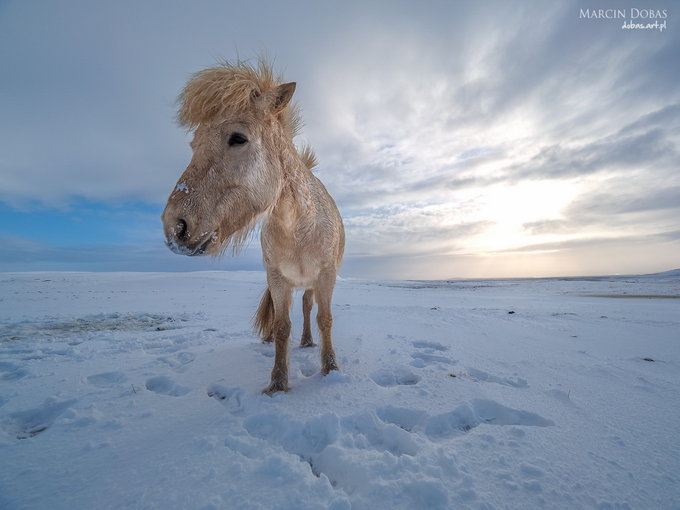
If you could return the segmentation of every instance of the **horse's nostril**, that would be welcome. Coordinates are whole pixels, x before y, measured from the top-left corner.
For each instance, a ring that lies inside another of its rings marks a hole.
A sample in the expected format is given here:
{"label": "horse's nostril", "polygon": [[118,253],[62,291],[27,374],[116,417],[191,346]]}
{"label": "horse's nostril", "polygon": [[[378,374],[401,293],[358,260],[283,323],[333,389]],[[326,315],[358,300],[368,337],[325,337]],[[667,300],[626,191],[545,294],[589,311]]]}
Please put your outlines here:
{"label": "horse's nostril", "polygon": [[187,238],[187,223],[182,219],[178,219],[175,228],[175,234],[178,240],[183,240]]}

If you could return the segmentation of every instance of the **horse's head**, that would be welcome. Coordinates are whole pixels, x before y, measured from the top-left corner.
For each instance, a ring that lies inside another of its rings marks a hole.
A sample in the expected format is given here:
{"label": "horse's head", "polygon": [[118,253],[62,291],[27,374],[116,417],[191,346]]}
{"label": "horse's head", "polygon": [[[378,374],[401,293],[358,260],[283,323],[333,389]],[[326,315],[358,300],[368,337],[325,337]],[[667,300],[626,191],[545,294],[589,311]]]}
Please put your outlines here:
{"label": "horse's head", "polygon": [[170,195],[162,217],[167,244],[176,253],[187,255],[216,254],[230,243],[236,247],[244,241],[259,216],[273,206],[281,191],[284,176],[282,164],[288,152],[295,150],[292,139],[295,123],[295,113],[289,102],[295,89],[295,83],[277,84],[268,67],[262,64],[256,69],[244,64],[207,69],[196,74],[189,82],[180,97],[179,122],[195,131],[191,145],[194,156]]}

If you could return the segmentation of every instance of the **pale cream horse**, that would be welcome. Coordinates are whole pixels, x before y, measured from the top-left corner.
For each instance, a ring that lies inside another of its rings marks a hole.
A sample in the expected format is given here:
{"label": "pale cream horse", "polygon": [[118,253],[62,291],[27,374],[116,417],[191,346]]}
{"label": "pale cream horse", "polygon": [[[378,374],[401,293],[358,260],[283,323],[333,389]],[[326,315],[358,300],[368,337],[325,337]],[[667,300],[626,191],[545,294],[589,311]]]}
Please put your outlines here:
{"label": "pale cream horse", "polygon": [[296,83],[281,83],[267,63],[260,61],[256,67],[246,63],[224,64],[198,72],[189,81],[180,96],[179,123],[194,130],[192,159],[170,196],[162,216],[167,244],[176,253],[187,255],[221,254],[230,244],[235,250],[242,245],[261,217],[261,243],[268,285],[253,321],[266,341],[275,341],[276,354],[270,384],[264,391],[269,394],[288,390],[287,348],[291,325],[289,314],[294,288],[305,289],[303,300],[304,323],[301,347],[313,347],[309,316],[315,298],[318,306],[317,321],[321,336],[321,373],[326,374],[338,368],[331,338],[332,319],[331,302],[337,272],[344,252],[344,231],[342,219],[334,201],[322,183],[311,171],[317,162],[311,149],[298,150],[292,141],[300,124],[298,113],[290,102]]}

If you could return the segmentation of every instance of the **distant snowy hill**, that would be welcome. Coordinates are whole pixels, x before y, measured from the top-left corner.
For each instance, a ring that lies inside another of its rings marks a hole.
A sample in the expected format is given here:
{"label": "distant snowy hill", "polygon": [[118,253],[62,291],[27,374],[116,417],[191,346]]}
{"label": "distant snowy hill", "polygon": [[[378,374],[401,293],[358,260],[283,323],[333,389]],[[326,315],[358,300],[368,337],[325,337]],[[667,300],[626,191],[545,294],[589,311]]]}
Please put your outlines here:
{"label": "distant snowy hill", "polygon": [[[272,368],[274,348],[259,341],[249,325],[265,283],[263,273],[0,273],[0,509],[308,509],[675,508],[680,500],[680,448],[676,431],[680,418],[680,299],[666,299],[680,295],[680,270],[663,273],[664,278],[627,277],[621,278],[422,282],[338,281],[333,307],[335,345],[342,371],[320,376],[318,349],[290,349],[291,391],[271,398],[261,394]],[[301,334],[300,293],[293,308],[293,346]]]}
{"label": "distant snowy hill", "polygon": [[659,273],[652,274],[650,275],[645,275],[648,276],[669,277],[680,277],[680,269],[676,269],[672,270]]}

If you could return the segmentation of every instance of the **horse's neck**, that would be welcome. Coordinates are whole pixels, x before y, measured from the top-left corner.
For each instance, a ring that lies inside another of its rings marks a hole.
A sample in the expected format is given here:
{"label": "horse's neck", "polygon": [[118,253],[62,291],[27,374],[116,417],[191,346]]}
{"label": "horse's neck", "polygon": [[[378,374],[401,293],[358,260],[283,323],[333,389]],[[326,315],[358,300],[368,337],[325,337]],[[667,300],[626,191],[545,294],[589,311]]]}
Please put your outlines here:
{"label": "horse's neck", "polygon": [[313,212],[313,204],[310,185],[307,173],[310,172],[298,157],[296,157],[284,162],[284,181],[277,202],[269,215],[289,228],[293,228],[302,220],[309,217]]}

